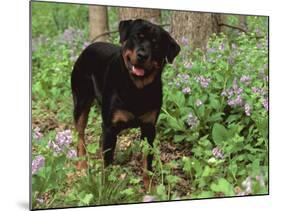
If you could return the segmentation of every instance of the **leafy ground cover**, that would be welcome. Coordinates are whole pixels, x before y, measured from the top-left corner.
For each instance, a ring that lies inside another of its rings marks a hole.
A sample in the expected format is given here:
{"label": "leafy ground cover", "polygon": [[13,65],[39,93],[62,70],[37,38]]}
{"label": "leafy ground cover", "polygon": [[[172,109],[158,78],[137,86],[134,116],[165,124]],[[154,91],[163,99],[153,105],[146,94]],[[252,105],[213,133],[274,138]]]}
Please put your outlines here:
{"label": "leafy ground cover", "polygon": [[[72,100],[70,88],[70,75],[74,61],[82,50],[90,43],[86,24],[87,12],[85,6],[76,7],[69,5],[69,8],[60,7],[46,8],[47,13],[39,14],[33,7],[32,34],[32,128],[33,132],[32,143],[32,203],[34,208],[63,207],[110,204],[133,203],[137,202],[251,195],[268,194],[268,90],[268,56],[267,19],[263,17],[248,17],[248,23],[251,33],[247,34],[242,33],[222,34],[211,36],[206,51],[191,51],[188,42],[182,45],[182,52],[173,65],[168,65],[163,73],[164,89],[163,106],[157,126],[157,135],[154,148],[150,148],[146,142],[139,140],[140,135],[137,129],[128,130],[119,135],[114,166],[104,169],[101,160],[99,145],[100,127],[101,121],[99,108],[94,105],[91,111],[86,132],[87,142],[87,157],[90,167],[87,171],[77,172],[74,166],[78,159],[75,152],[77,136],[73,127],[72,112]],[[154,152],[155,157],[153,165],[155,171],[150,175],[153,179],[150,190],[145,192],[142,181],[142,153]],[[55,20],[52,15],[61,14],[62,9],[72,14],[73,20],[60,17]],[[109,12],[111,22],[117,21],[116,9],[112,8]],[[47,20],[44,25],[40,24],[43,16]],[[229,22],[235,22],[237,18],[231,16]],[[117,43],[117,36],[113,35],[112,42]]]}

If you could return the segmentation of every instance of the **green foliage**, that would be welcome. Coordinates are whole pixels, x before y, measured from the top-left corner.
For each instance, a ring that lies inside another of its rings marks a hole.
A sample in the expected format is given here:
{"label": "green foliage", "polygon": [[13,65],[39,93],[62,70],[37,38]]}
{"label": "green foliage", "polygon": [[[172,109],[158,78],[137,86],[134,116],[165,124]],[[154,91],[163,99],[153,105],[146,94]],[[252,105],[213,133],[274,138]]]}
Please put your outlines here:
{"label": "green foliage", "polygon": [[35,2],[31,2],[32,6],[31,11],[32,9],[32,37],[36,37],[44,35],[47,36],[52,36],[57,35],[63,32],[66,28],[72,27],[78,29],[84,29],[88,30],[88,8],[86,5],[72,4],[51,3],[47,2]]}
{"label": "green foliage", "polygon": [[[101,116],[97,106],[93,106],[89,118],[89,125],[86,131],[88,144],[86,148],[89,167],[87,171],[78,173],[75,167],[78,158],[69,158],[66,150],[56,155],[49,145],[49,140],[55,140],[58,131],[67,128],[73,129],[72,122],[72,102],[70,84],[70,76],[74,62],[79,54],[89,43],[87,39],[87,7],[83,6],[32,2],[32,115],[34,125],[42,129],[43,137],[38,140],[34,138],[32,144],[32,160],[38,155],[44,155],[45,164],[32,177],[32,208],[42,208],[141,202],[145,194],[153,195],[155,201],[168,200],[262,194],[268,193],[268,65],[267,17],[247,17],[248,26],[250,30],[249,34],[229,32],[231,36],[222,34],[211,36],[206,51],[190,51],[189,46],[182,46],[182,51],[173,65],[167,65],[163,73],[163,104],[157,126],[157,137],[153,148],[145,141],[134,141],[126,149],[118,150],[116,154],[116,164],[104,169],[100,155],[99,143]],[[155,171],[149,173],[153,181],[147,193],[143,191],[142,171],[139,156],[154,154],[153,166]],[[117,28],[117,8],[109,7],[110,28]],[[76,148],[77,134],[73,134],[73,141],[69,147]],[[236,24],[238,19],[234,16],[229,16],[229,23]],[[118,44],[118,34],[113,34],[111,41]],[[164,14],[164,22],[169,19],[170,14],[168,10]],[[130,143],[133,138],[126,132]],[[131,165],[127,164],[135,158],[135,163]]]}

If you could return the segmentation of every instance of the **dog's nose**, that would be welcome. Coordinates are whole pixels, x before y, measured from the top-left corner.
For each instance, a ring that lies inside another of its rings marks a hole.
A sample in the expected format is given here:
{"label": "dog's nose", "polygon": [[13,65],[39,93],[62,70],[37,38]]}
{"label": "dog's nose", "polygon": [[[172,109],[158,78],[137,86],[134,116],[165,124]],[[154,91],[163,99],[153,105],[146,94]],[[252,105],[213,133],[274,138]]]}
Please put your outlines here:
{"label": "dog's nose", "polygon": [[145,51],[138,51],[137,54],[137,59],[139,62],[143,62],[147,60],[149,56],[148,55]]}

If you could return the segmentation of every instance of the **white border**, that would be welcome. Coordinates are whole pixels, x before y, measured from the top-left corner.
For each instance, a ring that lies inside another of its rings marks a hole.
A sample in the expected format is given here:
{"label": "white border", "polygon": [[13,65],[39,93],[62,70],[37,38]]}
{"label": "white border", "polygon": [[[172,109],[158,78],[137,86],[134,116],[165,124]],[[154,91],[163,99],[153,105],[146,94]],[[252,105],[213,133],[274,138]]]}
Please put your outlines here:
{"label": "white border", "polygon": [[[1,126],[1,151],[0,155],[1,169],[0,187],[1,193],[1,210],[11,210],[15,211],[28,209],[28,197],[29,175],[28,176],[29,131],[29,56],[28,52],[29,46],[28,28],[29,24],[29,4],[28,0],[7,0],[1,2],[0,13],[1,17],[0,48],[1,57],[0,70],[1,74],[0,81],[1,100],[0,105],[1,118],[0,122]],[[69,209],[70,210],[103,210],[112,209],[125,211],[133,209],[164,210],[178,209],[179,210],[213,210],[217,209],[222,210],[276,210],[279,204],[280,192],[280,165],[279,160],[280,141],[278,134],[280,119],[280,68],[280,41],[281,37],[280,30],[280,8],[277,0],[251,0],[184,0],[162,1],[141,0],[137,1],[119,0],[84,0],[74,1],[71,2],[80,3],[91,3],[113,5],[123,5],[156,8],[160,7],[165,8],[187,10],[215,12],[270,15],[270,117],[270,169],[271,173],[270,182],[270,196],[237,198],[222,199],[200,200],[193,201],[130,205],[97,207],[93,208]]]}

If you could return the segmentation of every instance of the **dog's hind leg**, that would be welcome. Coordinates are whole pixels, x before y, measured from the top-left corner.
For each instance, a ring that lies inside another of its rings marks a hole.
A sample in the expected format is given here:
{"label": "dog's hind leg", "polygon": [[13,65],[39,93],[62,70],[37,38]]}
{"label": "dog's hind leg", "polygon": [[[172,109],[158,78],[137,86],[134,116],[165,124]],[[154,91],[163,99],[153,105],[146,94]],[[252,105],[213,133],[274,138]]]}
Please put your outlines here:
{"label": "dog's hind leg", "polygon": [[[85,157],[86,153],[85,138],[85,129],[87,125],[88,117],[92,103],[94,99],[94,94],[92,86],[91,81],[81,80],[77,80],[80,78],[76,77],[72,77],[72,90],[74,106],[74,119],[75,127],[78,133],[78,135],[77,156],[81,158],[82,160],[82,157]],[[85,159],[86,158],[83,158],[83,160],[78,161],[77,165],[77,169],[83,169],[87,168],[87,163]]]}
{"label": "dog's hind leg", "polygon": [[[78,157],[83,157],[86,155],[85,133],[85,129],[87,125],[88,117],[90,111],[91,103],[89,102],[84,104],[78,103],[74,108],[75,123],[75,127],[78,133],[78,137],[77,154]],[[79,169],[79,170],[87,168],[87,162],[84,157],[83,159],[84,160],[79,160],[77,164],[77,169]]]}

